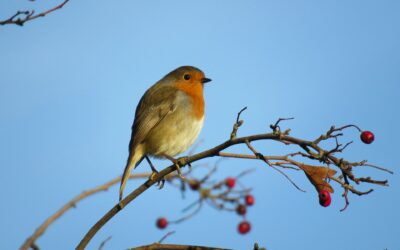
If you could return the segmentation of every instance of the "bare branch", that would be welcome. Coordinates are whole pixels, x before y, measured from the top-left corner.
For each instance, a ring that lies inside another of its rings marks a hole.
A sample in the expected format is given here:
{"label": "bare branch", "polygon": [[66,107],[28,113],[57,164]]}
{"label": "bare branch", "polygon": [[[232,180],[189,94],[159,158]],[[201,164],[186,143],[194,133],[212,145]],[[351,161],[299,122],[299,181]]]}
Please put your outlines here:
{"label": "bare branch", "polygon": [[[285,173],[276,167],[281,167],[299,169],[303,170],[306,175],[319,192],[320,185],[333,191],[333,188],[322,179],[330,179],[340,184],[345,190],[344,196],[346,201],[346,208],[349,203],[346,190],[358,195],[364,195],[373,191],[373,189],[363,192],[356,189],[350,185],[349,181],[359,184],[364,182],[374,184],[386,186],[388,180],[375,180],[369,177],[363,178],[356,177],[352,172],[352,168],[358,166],[365,166],[366,161],[356,162],[351,162],[342,158],[338,158],[334,155],[344,150],[349,144],[341,146],[337,138],[343,133],[334,133],[352,127],[356,125],[348,125],[337,129],[332,126],[325,135],[319,137],[313,140],[306,140],[289,136],[289,130],[282,132],[279,126],[279,122],[285,119],[280,119],[270,128],[274,129],[272,133],[259,134],[241,137],[234,137],[212,148],[197,154],[183,157],[176,160],[182,168],[202,159],[209,158],[216,156],[252,159],[260,159],[285,176],[294,185],[301,190]],[[175,164],[167,167],[148,180],[128,195],[111,209],[96,223],[90,229],[82,239],[76,249],[84,249],[97,232],[112,218],[120,211],[150,187],[172,173],[176,168]],[[271,140],[279,142],[285,145],[296,145],[305,152],[290,153],[284,156],[265,156],[256,150],[250,143],[258,140]],[[218,201],[238,203],[238,197],[228,197],[229,192],[227,191],[217,194],[212,194],[211,190],[222,188],[223,182],[219,182],[212,186],[212,188],[200,188],[200,198],[195,204],[201,206],[202,200],[214,205],[217,209],[233,210]],[[232,146],[244,144],[253,152],[254,156],[223,153],[222,151]],[[321,166],[306,165],[293,159],[296,155],[320,162],[326,165],[325,167]],[[332,138],[336,141],[336,147],[332,150],[327,150],[318,145],[321,141],[330,139]],[[333,176],[337,171],[330,169],[331,164],[335,166],[343,173],[341,177]],[[235,123],[239,123],[239,117],[241,112],[239,112]],[[244,193],[249,191],[238,191]]]}
{"label": "bare branch", "polygon": [[365,166],[370,167],[381,170],[387,172],[391,174],[394,174],[394,172],[385,168],[380,167],[375,165],[365,163],[367,162],[365,161],[366,162],[360,165],[361,166]]}
{"label": "bare branch", "polygon": [[[77,247],[77,249],[84,249],[89,242],[92,238],[98,231],[102,227],[114,216],[138,196],[145,191],[155,183],[161,180],[166,176],[171,173],[175,170],[175,165],[171,165],[158,173],[152,180],[148,180],[118,203],[101,218],[88,232]],[[211,157],[218,156],[221,151],[231,146],[239,144],[245,144],[248,140],[248,142],[260,140],[274,140],[278,141],[281,136],[273,133],[269,133],[265,134],[261,134],[243,137],[233,139],[225,142],[215,147],[197,154],[187,157],[183,157],[179,159],[182,167],[188,164],[202,159]],[[283,139],[300,145],[306,144],[307,142],[293,137],[287,136],[283,136]]]}
{"label": "bare branch", "polygon": [[237,132],[239,128],[243,123],[243,120],[240,120],[240,117],[241,113],[247,109],[247,107],[242,108],[240,111],[239,111],[237,115],[236,122],[234,123],[232,131],[230,137],[231,140],[235,138],[236,138],[237,134]]}
{"label": "bare branch", "polygon": [[[62,207],[52,215],[46,219],[24,243],[20,248],[20,250],[26,250],[33,246],[35,242],[40,236],[44,234],[44,233],[51,224],[58,219],[65,213],[72,208],[76,208],[77,203],[88,197],[103,191],[107,191],[110,187],[120,182],[121,177],[117,177],[103,184],[96,187],[83,192],[75,197],[69,201]],[[150,173],[139,173],[130,176],[130,179],[148,178],[150,175]]]}
{"label": "bare branch", "polygon": [[[265,134],[260,134],[230,139],[215,147],[191,156],[178,159],[182,167],[190,163],[203,159],[220,155],[221,151],[234,145],[249,143],[253,141],[266,140],[272,140],[284,143],[288,142],[297,145],[301,148],[306,149],[306,153],[309,153],[311,157],[321,162],[324,162],[328,164],[333,164],[345,172],[353,180],[358,180],[358,182],[367,182],[376,184],[370,179],[357,179],[351,174],[349,166],[352,166],[350,162],[337,158],[331,154],[328,154],[328,151],[323,149],[312,141],[309,141],[293,137],[279,133],[267,133]],[[175,170],[175,165],[171,165],[160,172],[151,180],[148,180],[143,184],[127,196],[107,212],[86,234],[77,247],[77,249],[84,249],[96,233],[113,217],[127,205],[151,186]],[[352,188],[348,189],[354,193],[360,194],[362,193]],[[313,153],[310,149],[314,150],[319,153]],[[338,179],[335,180],[344,183]]]}
{"label": "bare branch", "polygon": [[276,122],[275,124],[270,125],[270,127],[273,131],[274,132],[279,132],[280,134],[281,130],[281,127],[280,129],[279,123],[283,121],[292,120],[295,118],[293,117],[289,117],[291,118],[279,118]]}
{"label": "bare branch", "polygon": [[102,241],[100,245],[98,250],[102,250],[107,242],[110,240],[111,240],[112,236],[107,237],[105,240]]}
{"label": "bare branch", "polygon": [[[259,159],[263,161],[273,168],[275,170],[282,174],[295,188],[302,192],[306,192],[306,191],[300,188],[289,176],[279,169],[275,168],[273,164],[270,163],[266,157],[257,151],[252,146],[249,141],[246,141],[246,144],[248,147],[254,154]],[[278,123],[277,121],[276,125]]]}
{"label": "bare branch", "polygon": [[20,26],[22,26],[27,22],[35,19],[41,17],[43,17],[50,13],[62,8],[63,6],[69,2],[69,0],[64,0],[62,3],[48,10],[47,10],[35,15],[34,16],[35,12],[34,10],[28,11],[18,11],[13,15],[9,18],[0,22],[0,25],[13,24]]}
{"label": "bare branch", "polygon": [[207,247],[203,246],[185,245],[164,244],[162,244],[154,243],[150,245],[149,245],[132,248],[129,250],[228,250],[230,249],[219,248]]}
{"label": "bare branch", "polygon": [[160,239],[157,243],[161,244],[162,242],[170,236],[175,233],[175,231],[171,231],[169,232]]}

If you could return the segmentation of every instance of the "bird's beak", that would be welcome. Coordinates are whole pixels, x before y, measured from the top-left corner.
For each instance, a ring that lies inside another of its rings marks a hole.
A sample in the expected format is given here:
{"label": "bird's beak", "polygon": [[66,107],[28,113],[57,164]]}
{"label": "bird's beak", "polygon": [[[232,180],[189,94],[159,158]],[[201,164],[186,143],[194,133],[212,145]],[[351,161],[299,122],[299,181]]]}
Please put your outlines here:
{"label": "bird's beak", "polygon": [[201,81],[203,84],[208,82],[213,81],[211,79],[207,78],[202,78]]}

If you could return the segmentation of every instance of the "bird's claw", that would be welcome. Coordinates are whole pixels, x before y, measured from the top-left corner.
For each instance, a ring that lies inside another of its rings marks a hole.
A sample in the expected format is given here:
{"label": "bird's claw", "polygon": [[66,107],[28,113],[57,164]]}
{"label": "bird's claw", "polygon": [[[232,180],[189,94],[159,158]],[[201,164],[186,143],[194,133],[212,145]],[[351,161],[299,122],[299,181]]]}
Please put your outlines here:
{"label": "bird's claw", "polygon": [[163,188],[165,183],[165,179],[163,177],[163,179],[157,182],[158,189],[162,189]]}
{"label": "bird's claw", "polygon": [[185,180],[185,177],[184,177],[180,168],[179,163],[175,163],[177,173],[178,173],[179,178],[183,181]]}
{"label": "bird's claw", "polygon": [[[158,189],[162,189],[163,188],[165,183],[165,179],[164,178],[161,180],[157,181],[157,184],[156,184],[158,187]],[[150,180],[153,181],[155,180],[157,175],[159,172],[157,170],[153,170],[152,174],[150,176]]]}
{"label": "bird's claw", "polygon": [[176,159],[168,155],[164,155],[164,157],[166,157],[168,159],[175,165],[177,173],[178,173],[179,178],[183,181],[185,180],[185,177],[184,177],[180,168],[181,164],[182,166],[186,164],[185,161],[186,158],[184,157],[182,157],[178,159]]}

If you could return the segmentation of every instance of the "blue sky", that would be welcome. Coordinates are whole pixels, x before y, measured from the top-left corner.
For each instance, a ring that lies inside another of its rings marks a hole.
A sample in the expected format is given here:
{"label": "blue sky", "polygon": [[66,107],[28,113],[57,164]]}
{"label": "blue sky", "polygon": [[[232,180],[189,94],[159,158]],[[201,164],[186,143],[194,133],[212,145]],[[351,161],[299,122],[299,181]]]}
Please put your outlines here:
{"label": "blue sky", "polygon": [[[257,161],[227,160],[221,163],[215,179],[235,175],[246,169],[255,168],[256,172],[242,179],[245,186],[253,187],[256,205],[249,210],[248,218],[254,227],[246,237],[236,233],[236,226],[241,219],[234,214],[216,211],[208,207],[190,221],[170,227],[177,232],[167,239],[167,243],[192,244],[250,250],[254,242],[271,249],[399,249],[398,232],[400,196],[398,168],[400,64],[400,3],[396,1],[135,1],[70,1],[63,9],[46,17],[27,23],[24,27],[0,26],[0,162],[1,170],[0,249],[17,249],[42,221],[75,195],[121,174],[126,160],[131,125],[136,105],[145,90],[172,69],[182,65],[193,65],[202,69],[214,81],[205,88],[206,118],[198,151],[209,148],[227,139],[237,112],[244,106],[248,106],[239,135],[262,133],[279,117],[296,117],[285,125],[292,129],[292,135],[312,140],[332,125],[357,124],[376,133],[376,141],[368,146],[358,141],[358,133],[351,129],[344,139],[356,141],[343,155],[350,160],[367,160],[396,171],[394,176],[368,169],[357,169],[356,174],[378,178],[389,178],[390,188],[374,187],[376,192],[364,197],[350,196],[350,207],[344,212],[338,212],[343,205],[340,188],[334,184],[333,204],[328,208],[320,207],[314,190],[302,173],[289,173],[297,183],[309,192],[301,194],[280,175]],[[92,241],[88,249],[97,249],[101,241],[112,235],[105,249],[125,249],[158,241],[166,232],[155,229],[154,222],[158,216],[179,217],[183,208],[197,197],[192,193],[183,201],[175,187],[166,186],[162,191],[152,188],[107,224]],[[87,231],[117,201],[118,191],[115,187],[106,192],[87,199],[52,225],[37,243],[43,249],[72,249]],[[0,17],[6,18],[20,8],[48,8],[58,1],[44,3],[27,1],[13,4],[0,3]],[[275,143],[265,142],[254,145],[265,154],[286,154],[288,149]],[[243,147],[237,147],[234,152],[250,153]],[[131,182],[126,189],[132,189],[142,182]],[[168,165],[167,161],[158,161],[158,169]],[[370,185],[361,185],[360,190],[370,189]],[[137,171],[144,171],[148,168],[143,164]],[[202,161],[212,165],[216,159]]]}

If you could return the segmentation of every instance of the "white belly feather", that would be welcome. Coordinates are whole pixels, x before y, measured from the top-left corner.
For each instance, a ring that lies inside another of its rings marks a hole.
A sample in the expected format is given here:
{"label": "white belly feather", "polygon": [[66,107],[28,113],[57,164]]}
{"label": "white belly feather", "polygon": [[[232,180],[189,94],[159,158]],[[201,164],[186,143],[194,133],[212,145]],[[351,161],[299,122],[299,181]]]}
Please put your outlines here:
{"label": "white belly feather", "polygon": [[174,156],[179,154],[185,151],[194,143],[198,136],[203,126],[204,118],[200,120],[188,119],[183,119],[178,122],[179,124],[172,125],[171,130],[175,130],[174,136],[168,140],[162,140],[159,145],[158,152],[154,152],[154,156],[166,154],[170,156]]}

